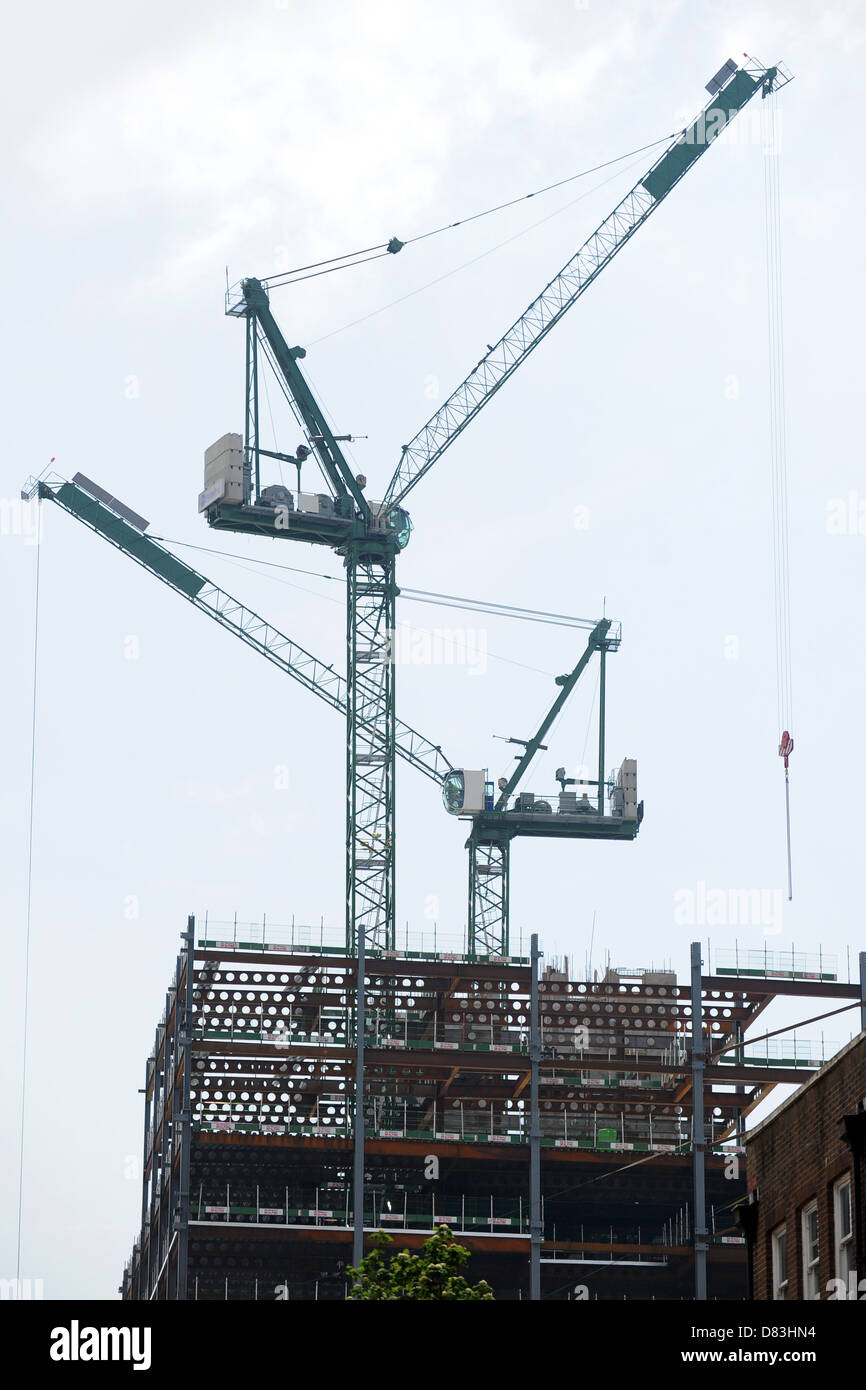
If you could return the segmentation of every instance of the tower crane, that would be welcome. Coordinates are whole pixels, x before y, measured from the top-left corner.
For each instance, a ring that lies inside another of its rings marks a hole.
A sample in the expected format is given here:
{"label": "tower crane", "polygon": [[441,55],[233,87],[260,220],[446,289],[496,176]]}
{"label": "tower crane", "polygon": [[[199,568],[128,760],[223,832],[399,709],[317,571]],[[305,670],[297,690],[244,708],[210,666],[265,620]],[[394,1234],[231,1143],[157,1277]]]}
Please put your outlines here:
{"label": "tower crane", "polygon": [[[525,748],[510,778],[501,778],[496,793],[484,770],[453,769],[444,777],[443,794],[444,808],[454,815],[472,820],[466,847],[469,853],[468,942],[470,956],[507,954],[509,937],[510,844],[518,836],[548,838],[630,840],[636,836],[643,816],[643,803],[637,800],[636,761],[625,759],[616,775],[605,784],[605,664],[607,653],[618,650],[621,631],[605,618],[594,626],[580,659],[569,674],[556,677],[559,692],[531,740],[511,739]],[[549,801],[527,792],[516,795],[513,807],[507,805],[537,753],[546,747],[543,742],[595,652],[600,655],[600,682],[598,776],[594,781],[583,780],[579,784],[597,793],[594,807],[586,791],[581,798],[567,787],[577,784],[577,779],[566,778],[564,766],[557,771],[560,793]]]}
{"label": "tower crane", "polygon": [[[205,484],[198,506],[210,527],[329,546],[343,561],[346,574],[347,807],[346,824],[346,930],[349,949],[393,949],[395,934],[395,669],[391,648],[395,629],[396,561],[413,529],[404,504],[410,492],[672,191],[727,125],[759,91],[766,95],[791,79],[785,69],[748,60],[742,67],[729,60],[707,85],[711,99],[505,333],[403,450],[381,502],[369,501],[300,368],[306,349],[288,345],[271,311],[267,281],[248,277],[226,293],[226,314],[246,320],[246,403],[244,435],[226,434],[205,453]],[[261,355],[271,364],[307,437],[293,456],[261,448],[259,381]],[[280,484],[262,485],[261,458],[278,458],[297,465],[314,460],[328,491],[292,493]]]}
{"label": "tower crane", "polygon": [[[599,776],[597,784],[599,810],[590,816],[579,808],[576,793],[565,791],[565,776],[555,815],[549,803],[523,792],[512,810],[506,805],[594,653],[617,650],[620,640],[619,627],[604,619],[591,631],[585,651],[571,674],[556,678],[560,692],[534,737],[526,743],[517,768],[495,799],[485,773],[455,769],[440,746],[400,719],[395,719],[395,753],[402,761],[418,770],[442,790],[447,811],[471,819],[472,829],[466,847],[469,851],[468,953],[472,956],[501,957],[509,952],[509,908],[510,842],[517,836],[633,838],[643,810],[634,802],[611,807],[611,814],[604,816],[604,681],[599,712]],[[55,474],[27,480],[21,496],[51,501],[120,551],[343,716],[347,710],[346,682],[333,666],[316,657],[253,610],[183,561],[146,533],[149,522],[84,475],[78,472],[70,482]]]}
{"label": "tower crane", "polygon": [[[396,561],[413,529],[404,504],[410,492],[652,214],[730,122],[759,91],[764,97],[791,79],[781,63],[769,67],[749,58],[741,67],[730,59],[707,84],[710,100],[498,341],[406,446],[380,502],[367,501],[364,480],[355,477],[299,366],[306,354],[302,346],[289,347],[271,312],[267,281],[248,277],[226,295],[226,313],[246,320],[246,400],[244,436],[226,435],[206,452],[204,488],[198,504],[210,527],[329,546],[342,559],[346,573],[346,938],[357,956],[354,1160],[354,1263],[363,1254],[365,958],[367,950],[393,949],[395,941],[395,763],[398,750],[393,647],[397,590]],[[259,411],[259,348],[286,392],[306,437],[292,456],[261,447]],[[278,484],[261,484],[262,457],[288,461],[298,468],[298,494]],[[492,809],[491,835],[510,816],[506,798],[538,749],[530,739],[523,758]],[[302,467],[312,458],[328,489],[324,493],[300,491]],[[637,791],[624,764],[621,791],[631,807]],[[186,567],[175,560],[177,585],[183,593]],[[187,596],[208,603],[201,586]],[[604,820],[601,793],[595,818]],[[475,842],[480,850],[487,819]],[[396,237],[388,249],[400,250]]]}

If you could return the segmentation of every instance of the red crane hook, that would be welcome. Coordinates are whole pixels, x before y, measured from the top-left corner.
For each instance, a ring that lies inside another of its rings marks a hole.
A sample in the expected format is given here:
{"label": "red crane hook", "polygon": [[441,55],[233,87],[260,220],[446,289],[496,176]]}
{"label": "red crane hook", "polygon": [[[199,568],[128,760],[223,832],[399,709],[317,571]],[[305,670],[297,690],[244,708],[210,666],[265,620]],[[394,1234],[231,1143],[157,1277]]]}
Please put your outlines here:
{"label": "red crane hook", "polygon": [[794,741],[787,730],[782,732],[781,741],[778,750],[779,755],[783,757],[786,771],[789,765],[788,760],[794,748]]}

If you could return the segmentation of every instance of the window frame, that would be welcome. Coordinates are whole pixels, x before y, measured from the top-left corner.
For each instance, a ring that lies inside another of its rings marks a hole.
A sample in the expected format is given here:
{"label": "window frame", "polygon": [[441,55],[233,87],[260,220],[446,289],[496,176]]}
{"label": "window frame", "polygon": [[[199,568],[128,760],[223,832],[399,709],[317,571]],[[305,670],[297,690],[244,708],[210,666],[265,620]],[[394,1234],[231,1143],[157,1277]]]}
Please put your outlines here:
{"label": "window frame", "polygon": [[[849,1170],[833,1183],[834,1248],[834,1268],[836,1277],[845,1280],[846,1294],[851,1270],[855,1268],[854,1259],[854,1216],[852,1175]],[[842,1235],[840,1226],[841,1192],[847,1188],[848,1229],[846,1234]]]}
{"label": "window frame", "polygon": [[[787,1301],[788,1293],[787,1244],[787,1224],[783,1222],[771,1231],[771,1262],[772,1296],[773,1301]],[[780,1257],[780,1248],[784,1241],[784,1262]]]}
{"label": "window frame", "polygon": [[[820,1301],[821,1296],[819,1271],[820,1265],[820,1221],[817,1198],[814,1198],[801,1209],[802,1271],[802,1296],[804,1301]],[[810,1219],[814,1215],[815,1221],[814,1256],[811,1252],[813,1245],[809,1229]]]}

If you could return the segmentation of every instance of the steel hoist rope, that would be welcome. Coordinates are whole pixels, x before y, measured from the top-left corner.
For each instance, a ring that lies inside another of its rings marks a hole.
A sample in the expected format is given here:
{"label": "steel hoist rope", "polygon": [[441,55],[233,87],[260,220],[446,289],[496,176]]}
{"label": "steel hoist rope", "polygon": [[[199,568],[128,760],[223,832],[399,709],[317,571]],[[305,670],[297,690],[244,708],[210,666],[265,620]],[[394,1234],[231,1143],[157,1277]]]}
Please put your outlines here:
{"label": "steel hoist rope", "polygon": [[772,531],[772,580],[774,616],[778,729],[782,730],[778,751],[784,762],[785,788],[788,898],[792,898],[792,868],[789,761],[794,745],[790,731],[794,721],[791,640],[790,520],[784,356],[784,318],[782,272],[781,164],[780,135],[775,93],[769,93],[762,105],[763,200],[767,306],[769,385],[769,441]]}

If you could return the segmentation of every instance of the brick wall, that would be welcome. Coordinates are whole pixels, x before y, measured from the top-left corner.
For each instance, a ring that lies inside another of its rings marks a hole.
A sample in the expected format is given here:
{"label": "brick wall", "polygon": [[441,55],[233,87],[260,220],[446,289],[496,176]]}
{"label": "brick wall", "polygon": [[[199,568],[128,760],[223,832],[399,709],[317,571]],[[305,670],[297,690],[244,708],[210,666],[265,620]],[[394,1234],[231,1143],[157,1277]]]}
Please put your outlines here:
{"label": "brick wall", "polygon": [[[771,1244],[773,1231],[784,1223],[787,1229],[788,1299],[803,1299],[803,1262],[802,1213],[812,1200],[818,1200],[819,1284],[822,1299],[827,1297],[827,1282],[835,1276],[834,1182],[847,1173],[852,1173],[852,1203],[854,1154],[843,1138],[842,1116],[855,1114],[866,1098],[866,1032],[862,1033],[822,1070],[746,1138],[749,1191],[758,1190],[758,1206],[754,1253],[754,1298],[762,1300],[773,1298]],[[866,1166],[861,1159],[861,1221],[866,1236]]]}

